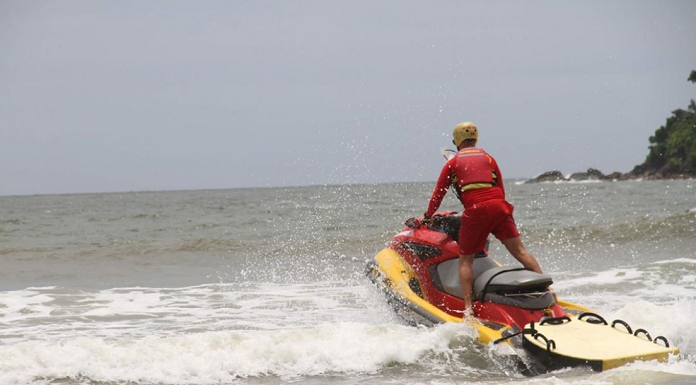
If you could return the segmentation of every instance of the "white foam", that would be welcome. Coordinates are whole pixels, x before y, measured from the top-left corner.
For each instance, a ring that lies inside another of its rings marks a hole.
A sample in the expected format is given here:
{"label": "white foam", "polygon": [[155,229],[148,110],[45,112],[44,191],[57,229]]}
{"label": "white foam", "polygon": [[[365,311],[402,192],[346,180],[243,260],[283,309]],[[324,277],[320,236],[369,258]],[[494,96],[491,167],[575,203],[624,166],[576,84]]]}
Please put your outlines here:
{"label": "white foam", "polygon": [[[417,365],[430,373],[448,373],[454,365],[457,376],[472,371],[472,378],[484,378],[470,360],[479,358],[461,353],[478,349],[473,330],[461,324],[442,325],[429,329],[407,327],[396,323],[394,315],[379,291],[365,282],[343,281],[294,284],[246,283],[175,288],[120,288],[92,292],[50,288],[0,292],[0,327],[4,334],[0,348],[0,384],[29,384],[48,383],[58,378],[85,382],[195,384],[230,383],[249,376],[277,376],[281,377],[378,375],[394,365]],[[555,285],[560,297],[594,308],[609,320],[621,318],[636,328],[644,328],[654,335],[663,335],[687,357],[696,355],[696,331],[691,331],[692,315],[696,313],[696,289],[692,283],[696,274],[673,275],[667,283],[661,275],[674,271],[662,264],[673,263],[686,272],[692,271],[692,259],[666,261],[639,267],[624,267],[597,273],[568,274]],[[604,374],[578,377],[573,372],[520,381],[529,384],[594,384],[615,383],[615,378]],[[635,369],[627,377],[635,379],[635,370],[691,375],[694,365],[692,357],[683,361]],[[497,383],[510,383],[502,379]]]}
{"label": "white foam", "polygon": [[[668,362],[662,363],[655,361],[637,361],[628,365],[614,369],[615,373],[628,373],[634,379],[638,371],[644,379],[651,373],[657,374],[664,373],[669,373],[674,375],[689,376],[696,376],[696,363],[693,362],[678,356],[670,356]],[[659,382],[664,382],[664,377],[662,377]],[[643,382],[647,384],[651,382]]]}
{"label": "white foam", "polygon": [[45,295],[35,290],[20,290],[11,292],[11,295],[0,293],[0,318],[4,322],[10,322],[17,319],[35,318],[42,317],[49,315],[54,308],[47,304],[53,300],[52,296]]}
{"label": "white foam", "polygon": [[696,259],[682,258],[677,258],[679,259],[665,260],[664,260],[653,262],[653,264],[664,264],[675,263],[692,264],[696,265]]}
{"label": "white foam", "polygon": [[251,328],[272,330],[293,327],[310,327],[323,322],[334,322],[348,319],[355,322],[374,323],[393,322],[396,318],[379,292],[373,287],[360,282],[347,281],[288,285],[257,283],[211,285],[177,288],[121,288],[91,292],[64,291],[59,288],[37,288],[30,290],[0,292],[0,326],[8,341],[17,342],[39,339],[73,338],[77,336],[85,336],[115,339],[123,337],[140,338],[153,335],[170,336],[183,333]]}
{"label": "white foam", "polygon": [[693,316],[696,312],[696,300],[684,298],[670,304],[661,305],[643,300],[632,301],[611,314],[608,317],[621,319],[629,323],[635,329],[642,328],[648,331],[652,337],[661,335],[667,338],[671,344],[678,347],[683,354],[692,355],[696,354],[696,331],[693,327]]}
{"label": "white foam", "polygon": [[577,180],[571,179],[566,182],[566,183],[571,184],[586,184],[599,183],[603,183],[604,181],[597,179]]}
{"label": "white foam", "polygon": [[[696,287],[691,283],[696,281],[696,271],[693,270],[696,260],[685,258],[676,259],[653,262],[649,265],[628,267],[621,267],[599,272],[565,273],[559,273],[558,278],[553,286],[558,290],[575,291],[582,290],[587,291],[593,288],[597,294],[610,296],[615,294],[624,298],[640,298],[657,300],[661,302],[668,298],[679,298],[696,297]],[[675,266],[663,267],[668,264]]]}
{"label": "white foam", "polygon": [[[608,385],[613,384],[613,382],[597,376],[584,376],[577,378],[568,377],[561,372],[559,374],[537,378],[532,378],[525,381],[515,381],[514,384],[537,385],[565,385],[569,384],[578,385]],[[497,382],[497,384],[510,384],[509,380],[508,382]]]}
{"label": "white foam", "polygon": [[98,338],[78,338],[61,341],[29,341],[7,346],[0,346],[0,384],[29,384],[36,378],[88,378],[92,381],[183,384],[229,383],[240,377],[271,375],[282,376],[308,376],[332,373],[373,373],[392,363],[413,364],[429,352],[449,352],[452,339],[463,338],[473,339],[474,330],[461,324],[451,324],[429,329],[390,324],[374,325],[355,323],[321,324],[308,329],[207,332],[171,337],[149,337],[139,340],[125,340],[111,341]]}
{"label": "white foam", "polygon": [[582,276],[574,278],[560,280],[554,284],[554,288],[561,290],[567,290],[579,287],[585,287],[589,285],[601,286],[607,284],[617,284],[623,282],[642,279],[643,273],[634,268],[629,267],[627,268],[618,268],[595,273],[583,273]]}
{"label": "white foam", "polygon": [[95,297],[95,301],[104,303],[104,305],[93,308],[82,313],[85,316],[104,316],[130,314],[148,314],[157,313],[160,306],[164,303],[162,294],[157,292],[148,292],[145,290],[140,290],[126,291],[122,289],[117,292],[113,290],[101,293]]}

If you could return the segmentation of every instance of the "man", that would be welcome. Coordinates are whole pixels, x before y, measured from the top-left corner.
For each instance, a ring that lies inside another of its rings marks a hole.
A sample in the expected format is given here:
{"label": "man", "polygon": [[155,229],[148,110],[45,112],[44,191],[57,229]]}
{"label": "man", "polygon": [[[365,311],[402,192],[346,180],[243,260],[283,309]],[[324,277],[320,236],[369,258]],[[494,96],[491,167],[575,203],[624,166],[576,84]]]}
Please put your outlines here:
{"label": "man", "polygon": [[454,143],[458,150],[457,154],[445,164],[431,197],[423,222],[427,223],[439,207],[450,185],[454,187],[465,210],[462,216],[459,240],[459,273],[465,307],[465,315],[472,315],[473,258],[476,253],[483,250],[487,237],[491,233],[497,237],[514,257],[526,268],[542,274],[541,269],[537,261],[524,247],[512,215],[514,207],[505,200],[505,192],[502,176],[495,159],[483,150],[476,147],[478,136],[477,126],[470,122],[464,122],[455,126],[453,131]]}

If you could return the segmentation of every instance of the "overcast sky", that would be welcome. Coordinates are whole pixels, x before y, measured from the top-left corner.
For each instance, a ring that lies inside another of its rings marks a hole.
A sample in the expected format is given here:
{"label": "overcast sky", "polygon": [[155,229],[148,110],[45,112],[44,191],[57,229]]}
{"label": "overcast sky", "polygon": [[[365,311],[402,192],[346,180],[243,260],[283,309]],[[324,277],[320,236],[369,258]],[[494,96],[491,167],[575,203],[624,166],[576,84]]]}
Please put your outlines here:
{"label": "overcast sky", "polygon": [[604,172],[629,171],[646,158],[649,137],[676,108],[685,108],[696,95],[696,86],[686,80],[696,63],[696,1],[437,1],[52,1],[0,0],[0,195],[250,187],[436,180],[443,162],[438,149],[451,144],[451,130],[459,121],[470,120],[479,125],[480,145],[495,156],[506,178],[533,176],[556,168],[568,174],[595,166]]}

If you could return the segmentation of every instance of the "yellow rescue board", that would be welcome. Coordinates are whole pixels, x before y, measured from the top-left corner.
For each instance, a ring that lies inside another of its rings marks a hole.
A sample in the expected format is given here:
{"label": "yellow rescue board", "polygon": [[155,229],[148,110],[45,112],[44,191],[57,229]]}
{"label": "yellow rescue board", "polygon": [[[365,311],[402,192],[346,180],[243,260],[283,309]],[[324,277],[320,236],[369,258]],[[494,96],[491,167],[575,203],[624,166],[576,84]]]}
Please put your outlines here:
{"label": "yellow rescue board", "polygon": [[[570,322],[565,322],[561,324],[535,324],[534,328],[541,336],[528,334],[524,336],[526,344],[536,347],[536,354],[540,356],[574,365],[583,364],[591,366],[595,370],[602,371],[614,368],[638,360],[656,360],[662,362],[667,361],[670,354],[679,354],[679,349],[661,345],[650,341],[641,335],[637,336],[631,334],[620,325],[616,327],[602,323],[591,323],[573,317]],[[531,328],[531,324],[525,328]]]}

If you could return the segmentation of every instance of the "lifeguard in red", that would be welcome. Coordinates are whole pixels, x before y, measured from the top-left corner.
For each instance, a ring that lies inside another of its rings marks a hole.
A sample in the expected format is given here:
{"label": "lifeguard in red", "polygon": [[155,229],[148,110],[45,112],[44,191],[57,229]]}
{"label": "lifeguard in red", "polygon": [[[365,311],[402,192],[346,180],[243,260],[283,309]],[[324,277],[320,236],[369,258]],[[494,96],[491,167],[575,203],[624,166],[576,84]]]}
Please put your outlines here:
{"label": "lifeguard in red", "polygon": [[462,149],[451,159],[444,166],[439,177],[424,217],[429,218],[437,211],[450,185],[454,188],[465,208],[462,218],[459,236],[459,249],[461,255],[469,255],[483,251],[487,237],[491,233],[501,241],[520,236],[512,215],[514,207],[505,200],[505,191],[500,170],[494,158],[482,149],[474,147],[468,147]]}
{"label": "lifeguard in red", "polygon": [[438,208],[449,186],[453,186],[465,208],[462,218],[459,236],[459,274],[463,298],[465,302],[465,316],[472,312],[473,261],[476,253],[484,250],[486,238],[492,232],[513,256],[527,269],[539,273],[543,273],[537,261],[524,247],[512,215],[514,207],[505,200],[505,192],[501,173],[495,160],[483,150],[476,147],[478,139],[478,128],[471,122],[463,122],[456,125],[453,130],[453,144],[457,147],[458,151],[454,158],[447,162],[441,173],[423,219],[423,223],[427,223]]}

